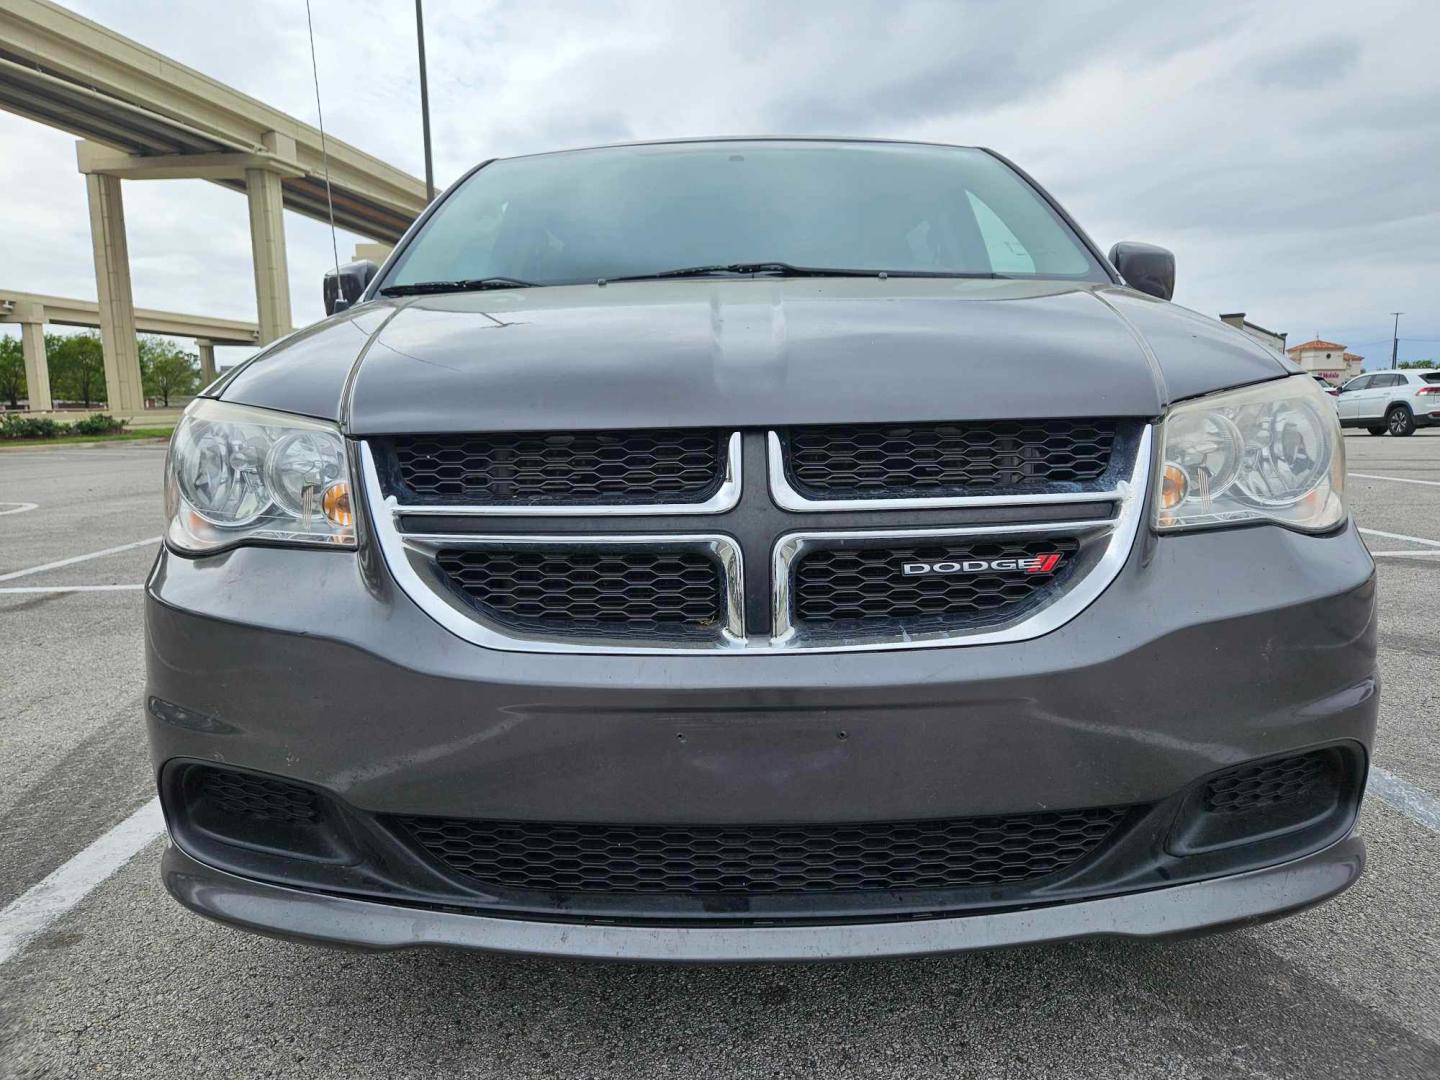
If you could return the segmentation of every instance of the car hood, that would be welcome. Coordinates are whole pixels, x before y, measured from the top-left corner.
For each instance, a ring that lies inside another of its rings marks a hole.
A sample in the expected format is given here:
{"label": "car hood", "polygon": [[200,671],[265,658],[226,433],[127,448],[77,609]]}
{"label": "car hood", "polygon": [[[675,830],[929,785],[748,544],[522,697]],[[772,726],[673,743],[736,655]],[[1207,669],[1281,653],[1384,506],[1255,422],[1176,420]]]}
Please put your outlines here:
{"label": "car hood", "polygon": [[302,332],[257,358],[220,389],[226,400],[340,419],[351,434],[467,430],[551,430],[670,426],[776,426],[807,423],[1158,415],[1174,399],[1284,375],[1289,369],[1279,357],[1216,321],[1122,288],[997,280],[762,278],[623,283],[452,294],[368,304]]}

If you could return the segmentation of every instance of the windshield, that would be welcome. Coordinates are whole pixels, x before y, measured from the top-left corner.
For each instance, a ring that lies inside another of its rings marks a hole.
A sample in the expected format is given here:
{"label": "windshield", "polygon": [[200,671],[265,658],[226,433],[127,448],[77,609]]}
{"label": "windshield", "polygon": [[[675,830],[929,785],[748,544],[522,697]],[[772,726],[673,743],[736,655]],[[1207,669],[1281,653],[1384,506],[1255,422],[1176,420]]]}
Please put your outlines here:
{"label": "windshield", "polygon": [[1041,196],[1005,164],[981,150],[896,144],[776,142],[712,142],[609,148],[499,160],[484,167],[451,192],[405,249],[382,285],[389,288],[427,282],[459,282],[503,278],[522,283],[567,284],[654,274],[679,269],[765,262],[804,268],[916,274],[1060,278],[1108,282],[1096,260]]}

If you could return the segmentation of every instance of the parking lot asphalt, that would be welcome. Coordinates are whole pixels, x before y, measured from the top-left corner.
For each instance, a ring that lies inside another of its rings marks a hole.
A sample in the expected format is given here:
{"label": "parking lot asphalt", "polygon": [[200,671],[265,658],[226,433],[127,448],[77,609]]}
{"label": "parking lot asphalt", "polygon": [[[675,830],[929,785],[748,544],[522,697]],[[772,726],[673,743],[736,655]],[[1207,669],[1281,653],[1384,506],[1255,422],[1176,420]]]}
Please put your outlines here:
{"label": "parking lot asphalt", "polygon": [[[0,963],[0,1077],[163,1077],[896,1076],[1437,1077],[1440,1065],[1440,819],[1426,818],[1440,796],[1440,711],[1435,694],[1440,588],[1440,429],[1402,439],[1347,434],[1350,504],[1376,558],[1380,582],[1382,699],[1376,774],[1360,825],[1371,846],[1367,875],[1334,902],[1285,920],[1220,936],[1160,944],[1105,940],[931,959],[863,964],[674,968],[568,963],[432,950],[373,955],[321,950],[242,934],[187,913],[165,896],[156,871],[163,840],[152,841]],[[160,527],[162,446],[137,445],[0,451],[0,910],[28,903],[38,884],[110,832],[154,795],[142,736],[142,591]]]}

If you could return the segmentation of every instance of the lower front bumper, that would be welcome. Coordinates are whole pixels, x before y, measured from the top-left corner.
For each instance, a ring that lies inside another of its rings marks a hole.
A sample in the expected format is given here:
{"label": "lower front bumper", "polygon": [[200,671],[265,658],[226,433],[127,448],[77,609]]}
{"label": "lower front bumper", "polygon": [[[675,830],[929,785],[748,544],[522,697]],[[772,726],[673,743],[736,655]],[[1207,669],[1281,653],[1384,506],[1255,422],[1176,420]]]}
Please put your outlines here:
{"label": "lower front bumper", "polygon": [[1352,834],[1319,852],[1272,867],[1193,883],[1104,898],[992,913],[901,921],[711,927],[634,925],[522,920],[391,905],[281,887],[229,874],[204,865],[171,846],[164,855],[163,876],[167,889],[180,903],[202,915],[250,930],[320,944],[387,950],[427,945],[462,947],[509,953],[649,962],[760,962],[882,958],[964,951],[1100,936],[1148,938],[1171,937],[1239,927],[1302,910],[1342,892],[1358,878],[1365,864],[1365,844]]}

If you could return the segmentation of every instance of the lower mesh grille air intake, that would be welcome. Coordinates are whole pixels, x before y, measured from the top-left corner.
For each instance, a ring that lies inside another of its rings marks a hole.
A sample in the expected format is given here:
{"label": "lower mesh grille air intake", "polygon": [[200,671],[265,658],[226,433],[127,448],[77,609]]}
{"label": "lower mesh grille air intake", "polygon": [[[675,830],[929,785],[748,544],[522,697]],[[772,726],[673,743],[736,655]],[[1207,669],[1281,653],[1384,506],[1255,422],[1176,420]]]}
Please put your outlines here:
{"label": "lower mesh grille air intake", "polygon": [[199,795],[210,800],[223,812],[254,820],[296,823],[313,823],[320,817],[318,802],[314,794],[304,787],[251,774],[212,768],[196,767]]}
{"label": "lower mesh grille air intake", "polygon": [[792,567],[792,620],[799,626],[838,628],[853,623],[873,629],[954,630],[1004,623],[1045,602],[1068,576],[1080,547],[1079,540],[1069,536],[1016,540],[980,540],[927,545],[816,547],[801,553]]}
{"label": "lower mesh grille air intake", "polygon": [[504,433],[400,436],[376,442],[377,451],[386,465],[387,489],[412,505],[463,503],[477,505],[700,503],[718,490],[724,479],[724,436],[715,430],[685,430]]}
{"label": "lower mesh grille air intake", "polygon": [[1214,813],[1241,813],[1300,798],[1323,786],[1333,786],[1335,782],[1335,755],[1333,751],[1318,751],[1233,769],[1210,780],[1205,791],[1205,810]]}
{"label": "lower mesh grille air intake", "polygon": [[1112,465],[1128,468],[1129,462],[1114,462],[1119,426],[1116,421],[1047,420],[878,425],[845,425],[791,428],[786,434],[785,470],[792,487],[811,499],[942,497],[993,494],[1003,491],[1079,490],[1112,474]]}
{"label": "lower mesh grille air intake", "polygon": [[485,617],[511,627],[563,634],[623,633],[628,636],[677,637],[719,636],[725,624],[726,588],[722,567],[713,555],[700,551],[636,551],[466,549],[440,551],[435,560],[445,579]]}
{"label": "lower mesh grille air intake", "polygon": [[1122,807],[1002,817],[840,825],[734,826],[648,826],[475,821],[422,818],[398,818],[397,825],[425,852],[457,874],[487,885],[545,892],[687,894],[843,893],[871,890],[964,888],[1025,881],[1053,874],[1078,862],[1101,846],[1126,812]]}

